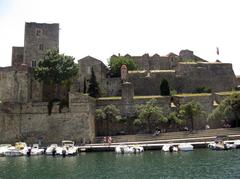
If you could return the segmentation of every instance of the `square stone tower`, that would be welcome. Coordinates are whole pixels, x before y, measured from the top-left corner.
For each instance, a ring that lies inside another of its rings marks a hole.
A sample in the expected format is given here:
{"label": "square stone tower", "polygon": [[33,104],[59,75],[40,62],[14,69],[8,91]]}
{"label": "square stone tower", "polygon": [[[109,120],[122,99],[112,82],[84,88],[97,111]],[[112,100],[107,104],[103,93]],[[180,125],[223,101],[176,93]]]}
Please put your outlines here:
{"label": "square stone tower", "polygon": [[42,55],[47,51],[45,50],[56,48],[54,49],[59,49],[59,24],[55,23],[54,24],[38,23],[31,22],[29,23],[25,23],[25,27],[24,48],[24,62],[27,66],[34,67],[38,64],[38,62],[42,57]]}

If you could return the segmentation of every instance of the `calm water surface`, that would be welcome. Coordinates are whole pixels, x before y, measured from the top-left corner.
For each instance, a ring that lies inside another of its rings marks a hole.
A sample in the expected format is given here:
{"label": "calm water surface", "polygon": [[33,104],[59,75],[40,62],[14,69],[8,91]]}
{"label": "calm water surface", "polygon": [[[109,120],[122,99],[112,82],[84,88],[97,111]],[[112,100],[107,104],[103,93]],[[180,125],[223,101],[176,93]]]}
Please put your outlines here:
{"label": "calm water surface", "polygon": [[39,156],[25,157],[0,157],[0,179],[5,178],[84,178],[120,178],[124,179],[137,178],[207,178],[219,179],[222,178],[227,179],[236,178],[240,178],[240,150],[222,151],[213,151],[204,149],[201,149],[191,152],[165,153],[160,151],[146,151],[139,155],[118,155],[112,152],[94,153],[81,154],[80,156],[62,158],[62,157]]}

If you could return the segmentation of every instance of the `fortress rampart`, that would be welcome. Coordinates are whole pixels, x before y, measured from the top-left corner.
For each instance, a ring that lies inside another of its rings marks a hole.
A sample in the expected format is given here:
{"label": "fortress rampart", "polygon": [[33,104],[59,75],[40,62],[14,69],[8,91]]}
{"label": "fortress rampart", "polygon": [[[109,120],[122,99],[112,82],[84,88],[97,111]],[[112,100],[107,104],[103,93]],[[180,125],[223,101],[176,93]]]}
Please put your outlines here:
{"label": "fortress rampart", "polygon": [[[179,95],[163,97],[161,96],[136,96],[132,99],[127,100],[127,102],[123,100],[124,99],[120,97],[110,98],[112,97],[106,98],[101,98],[97,100],[96,107],[99,108],[103,108],[106,106],[111,104],[116,106],[120,110],[123,117],[131,118],[136,119],[136,111],[138,106],[144,104],[148,101],[152,99],[156,99],[156,105],[162,108],[162,109],[166,116],[170,112],[176,111],[180,106],[187,103],[191,101],[197,101],[201,105],[201,109],[204,111],[204,115],[198,116],[194,122],[194,129],[204,129],[207,123],[212,127],[210,128],[215,128],[222,127],[222,123],[221,119],[214,121],[207,121],[207,116],[225,97],[230,94],[225,94],[219,93],[209,94],[205,93],[203,94],[197,94]],[[113,135],[123,130],[127,131],[126,126],[120,125],[114,122],[110,124],[113,126],[110,130],[110,133]],[[104,135],[104,125],[101,120],[101,122],[96,121],[96,133],[99,135]],[[191,121],[187,121],[187,125],[189,125]],[[131,127],[134,128],[134,126]]]}
{"label": "fortress rampart", "polygon": [[21,66],[21,67],[17,69],[13,67],[10,67],[0,68],[0,101],[5,102],[27,102],[29,98],[29,88],[28,84],[30,76],[29,78],[29,74],[28,71],[29,69],[25,66]]}
{"label": "fortress rampart", "polygon": [[234,89],[236,86],[236,77],[233,71],[232,66],[231,64],[225,63],[210,63],[201,62],[197,63],[179,63],[176,68],[176,77],[177,77],[176,81],[178,84],[177,91],[180,92],[194,92],[194,90],[198,87],[204,86],[209,88],[213,91],[226,91]]}
{"label": "fortress rampart", "polygon": [[37,103],[4,103],[0,104],[0,133],[1,137],[0,139],[0,143],[13,143],[17,141],[24,141],[30,143],[35,143],[40,140],[45,144],[56,143],[60,143],[61,140],[67,139],[76,141],[79,144],[85,141],[93,141],[95,138],[95,124],[94,120],[95,116],[95,101],[90,97],[86,96],[82,96],[79,94],[70,94],[69,99],[70,106],[69,110],[59,113],[57,104],[53,107],[51,115],[48,115],[48,103],[39,102]]}
{"label": "fortress rampart", "polygon": [[167,79],[171,88],[175,89],[175,71],[173,70],[161,70],[153,71],[149,70],[151,71],[137,71],[133,72],[129,71],[128,76],[128,81],[132,83],[134,87],[134,91],[135,95],[159,95],[160,93],[160,88],[161,80],[163,79]]}

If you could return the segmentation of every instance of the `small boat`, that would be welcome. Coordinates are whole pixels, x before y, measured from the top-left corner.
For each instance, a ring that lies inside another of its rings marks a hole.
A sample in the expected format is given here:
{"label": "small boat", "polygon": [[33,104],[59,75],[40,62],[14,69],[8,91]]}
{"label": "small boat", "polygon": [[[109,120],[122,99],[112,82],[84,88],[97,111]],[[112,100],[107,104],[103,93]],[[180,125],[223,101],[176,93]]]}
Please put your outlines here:
{"label": "small boat", "polygon": [[16,150],[17,150],[23,154],[23,155],[27,155],[29,151],[30,148],[29,148],[25,142],[16,142],[15,145]]}
{"label": "small boat", "polygon": [[0,144],[0,156],[5,156],[5,152],[8,151],[9,148],[13,146],[10,144]]}
{"label": "small boat", "polygon": [[55,155],[56,154],[56,150],[58,146],[57,144],[51,144],[48,148],[47,146],[46,153],[45,151],[46,155]]}
{"label": "small boat", "polygon": [[227,150],[235,148],[237,148],[237,147],[240,143],[240,141],[238,140],[234,141],[234,142],[226,140],[228,139],[228,136],[217,136],[214,141],[208,144],[208,147],[213,150]]}
{"label": "small boat", "polygon": [[223,142],[212,142],[208,144],[208,147],[213,150],[226,150],[230,149],[230,145],[232,144],[226,144]]}
{"label": "small boat", "polygon": [[66,156],[66,155],[70,156],[68,155],[73,155],[77,154],[78,147],[76,147],[73,141],[68,140],[64,140],[63,142],[62,140],[62,147],[57,147],[56,149],[56,153],[57,155],[61,155]]}
{"label": "small boat", "polygon": [[232,140],[230,141],[224,141],[224,145],[225,143],[228,149],[233,149],[240,148],[240,140]]}
{"label": "small boat", "polygon": [[165,152],[177,152],[178,150],[178,146],[171,144],[165,144],[164,146],[163,144],[162,150]]}
{"label": "small boat", "polygon": [[240,147],[240,140],[235,140],[233,141],[216,141],[209,143],[208,147],[213,150],[224,150],[235,149]]}
{"label": "small boat", "polygon": [[124,154],[125,153],[133,153],[137,154],[135,153],[140,153],[144,151],[144,148],[142,146],[134,145],[133,146],[129,145],[120,145],[115,147],[115,152],[118,153]]}
{"label": "small boat", "polygon": [[30,150],[30,155],[42,155],[44,153],[44,149],[39,148],[39,145],[37,144],[33,144],[32,148]]}
{"label": "small boat", "polygon": [[178,145],[178,149],[181,151],[192,151],[193,150],[193,146],[189,143],[181,143]]}
{"label": "small boat", "polygon": [[234,140],[234,143],[233,144],[235,148],[240,148],[240,140]]}
{"label": "small boat", "polygon": [[13,146],[12,146],[10,147],[9,147],[7,151],[5,151],[4,155],[7,156],[21,156],[24,154],[21,152]]}

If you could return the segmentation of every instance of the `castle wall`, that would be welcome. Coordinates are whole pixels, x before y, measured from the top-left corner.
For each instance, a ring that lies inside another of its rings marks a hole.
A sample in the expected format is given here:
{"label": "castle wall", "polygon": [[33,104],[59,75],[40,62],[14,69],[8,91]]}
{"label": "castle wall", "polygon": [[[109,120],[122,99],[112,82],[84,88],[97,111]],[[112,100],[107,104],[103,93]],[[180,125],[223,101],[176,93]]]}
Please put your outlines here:
{"label": "castle wall", "polygon": [[[181,96],[165,97],[157,96],[159,97],[153,97],[156,101],[156,105],[162,108],[162,109],[165,115],[172,111],[176,110],[179,106],[191,101],[195,101],[201,104],[201,109],[204,111],[205,115],[199,116],[194,120],[194,128],[197,129],[204,129],[206,125],[206,124],[210,124],[210,127],[213,128],[222,127],[221,121],[207,121],[207,114],[209,114],[213,109],[214,108],[213,103],[213,99],[214,97],[210,94],[204,95],[206,94],[198,96],[198,95]],[[121,111],[121,115],[124,116],[129,115],[126,117],[131,117],[136,118],[136,111],[138,106],[141,105],[148,103],[146,102],[152,99],[151,97],[144,96],[146,97],[135,97],[132,102],[128,103],[125,103],[124,100],[120,99],[112,98],[109,99],[105,98],[97,100],[97,108],[103,108],[108,105],[114,105]],[[127,122],[126,126],[113,123],[111,123],[110,132],[110,134],[116,134],[120,132],[122,130],[129,130],[129,127],[133,129],[131,129],[130,130],[135,130],[134,126],[128,126],[131,125]],[[105,125],[103,122],[98,122],[97,120],[96,127],[96,133],[100,135],[104,135]],[[176,108],[171,108],[171,104],[172,100],[176,106]],[[191,127],[189,119],[187,120],[187,125]]]}
{"label": "castle wall", "polygon": [[199,87],[205,86],[212,89],[212,91],[224,91],[231,90],[236,87],[236,78],[232,68],[232,64],[214,63],[179,63],[176,69],[176,82],[177,86],[176,88],[178,92],[195,92],[196,88]]}
{"label": "castle wall", "polygon": [[169,83],[170,89],[174,89],[181,93],[189,93],[196,92],[196,88],[205,86],[217,92],[220,91],[226,91],[234,89],[237,85],[237,80],[233,71],[231,64],[215,63],[195,63],[189,62],[191,63],[179,63],[176,68],[176,71],[172,70],[151,70],[149,74],[148,71],[130,71],[128,74],[128,79],[134,86],[135,95],[160,95],[160,84],[162,79],[166,79]]}
{"label": "castle wall", "polygon": [[135,95],[139,96],[144,95],[159,95],[160,93],[160,86],[161,82],[163,79],[167,79],[169,83],[169,85],[171,89],[175,89],[175,71],[173,70],[157,70],[155,71],[150,71],[150,73],[149,75],[147,71],[141,71],[129,72],[128,75],[128,81],[132,83],[134,87],[134,91]]}
{"label": "castle wall", "polygon": [[152,55],[154,56],[149,56],[149,54],[145,54],[142,56],[132,56],[128,55],[128,57],[132,59],[137,65],[137,69],[140,70],[168,70],[172,68],[172,64],[174,60],[174,58],[169,56],[159,56],[158,54]]}
{"label": "castle wall", "polygon": [[117,78],[105,78],[107,79],[103,80],[102,85],[102,95],[105,96],[120,96],[121,94],[121,79],[116,77]]}
{"label": "castle wall", "polygon": [[12,47],[12,66],[18,66],[22,64],[23,62],[24,47]]}
{"label": "castle wall", "polygon": [[150,70],[170,70],[171,68],[171,64],[172,62],[170,58],[168,57],[162,57],[164,56],[160,57],[160,56],[156,54],[157,55],[152,56],[149,60],[149,66]]}
{"label": "castle wall", "polygon": [[6,102],[4,101],[13,102],[26,102],[29,98],[29,83],[28,85],[29,80],[29,76],[28,69],[25,67],[27,66],[20,66],[18,69],[11,67],[0,68],[0,101]]}
{"label": "castle wall", "polygon": [[74,140],[78,144],[84,141],[93,141],[95,138],[95,124],[94,120],[95,110],[95,101],[91,98],[87,96],[81,96],[78,94],[70,94],[69,98],[70,106],[69,111],[60,113],[53,110],[51,115],[48,115],[48,110],[47,103],[32,103],[18,104],[14,103],[10,104],[5,103],[0,106],[0,133],[1,137],[0,139],[0,143],[13,143],[20,140],[25,141],[28,143],[35,143],[41,140],[43,144],[58,143],[65,139]]}

